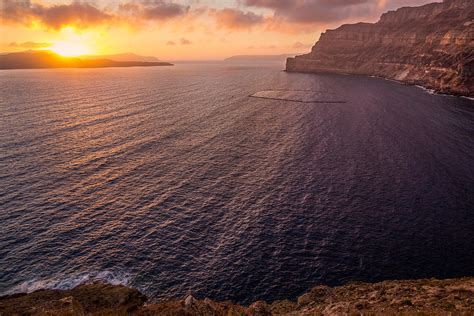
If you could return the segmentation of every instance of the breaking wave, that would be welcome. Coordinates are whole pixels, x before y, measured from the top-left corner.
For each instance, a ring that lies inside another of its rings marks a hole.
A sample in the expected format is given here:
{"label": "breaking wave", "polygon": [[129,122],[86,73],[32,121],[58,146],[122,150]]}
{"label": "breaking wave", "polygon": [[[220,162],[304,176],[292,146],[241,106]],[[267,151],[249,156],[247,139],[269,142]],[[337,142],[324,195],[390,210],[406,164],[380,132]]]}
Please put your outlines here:
{"label": "breaking wave", "polygon": [[68,277],[64,277],[41,279],[32,279],[21,283],[15,286],[1,295],[9,295],[19,293],[31,293],[40,290],[50,289],[51,290],[68,290],[83,284],[88,284],[96,282],[101,282],[113,285],[120,285],[129,286],[131,279],[130,275],[123,273],[119,273],[108,271],[101,271],[103,272],[83,273],[78,274]]}

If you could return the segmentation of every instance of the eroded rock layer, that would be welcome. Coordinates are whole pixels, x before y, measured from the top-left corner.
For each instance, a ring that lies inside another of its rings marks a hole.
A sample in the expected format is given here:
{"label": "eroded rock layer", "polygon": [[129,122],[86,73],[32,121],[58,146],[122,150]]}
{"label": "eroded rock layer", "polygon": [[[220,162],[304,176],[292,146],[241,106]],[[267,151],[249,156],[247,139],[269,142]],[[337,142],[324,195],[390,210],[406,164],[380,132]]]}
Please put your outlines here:
{"label": "eroded rock layer", "polygon": [[439,92],[474,97],[474,2],[470,0],[446,0],[442,3],[434,3],[419,7],[407,7],[385,13],[377,23],[361,23],[341,26],[337,29],[325,32],[309,54],[287,59],[286,70],[290,72],[305,72],[314,73],[323,72],[378,76],[413,84],[421,85]]}

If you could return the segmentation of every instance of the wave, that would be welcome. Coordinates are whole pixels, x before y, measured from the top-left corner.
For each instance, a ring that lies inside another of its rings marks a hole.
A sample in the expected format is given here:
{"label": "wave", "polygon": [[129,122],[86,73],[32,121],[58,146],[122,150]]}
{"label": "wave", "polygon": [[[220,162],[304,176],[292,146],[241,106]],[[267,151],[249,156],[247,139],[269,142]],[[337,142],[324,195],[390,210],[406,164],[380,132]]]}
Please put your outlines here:
{"label": "wave", "polygon": [[437,95],[438,94],[434,89],[430,89],[420,85],[416,85],[414,86],[424,91],[429,94],[433,95]]}
{"label": "wave", "polygon": [[[447,93],[437,92],[436,90],[427,88],[423,86],[419,85],[414,85],[418,88],[419,88],[425,92],[432,95],[442,96],[446,97],[455,98],[459,97],[456,95],[454,95]],[[474,98],[465,96],[459,96],[460,97],[465,99],[474,100]]]}
{"label": "wave", "polygon": [[131,279],[130,275],[123,273],[117,273],[109,271],[101,271],[103,272],[81,273],[68,277],[64,277],[44,279],[33,279],[25,281],[17,285],[3,293],[0,296],[21,293],[31,293],[40,290],[48,289],[53,290],[68,290],[83,284],[87,284],[100,281],[101,282],[113,285],[120,285],[129,286]]}

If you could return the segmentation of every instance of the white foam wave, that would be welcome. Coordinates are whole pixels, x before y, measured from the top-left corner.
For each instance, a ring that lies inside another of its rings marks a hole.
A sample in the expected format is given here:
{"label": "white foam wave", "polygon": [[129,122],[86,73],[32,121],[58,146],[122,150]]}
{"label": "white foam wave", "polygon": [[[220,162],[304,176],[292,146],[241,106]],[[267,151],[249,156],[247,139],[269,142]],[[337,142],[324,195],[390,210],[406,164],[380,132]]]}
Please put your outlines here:
{"label": "white foam wave", "polygon": [[17,293],[31,293],[35,291],[44,289],[61,290],[66,290],[71,289],[80,285],[100,281],[108,284],[129,286],[131,279],[129,275],[124,273],[116,273],[109,271],[101,271],[103,272],[82,273],[68,277],[51,278],[39,280],[40,279],[32,279],[19,284],[1,294],[4,295],[9,295]]}
{"label": "white foam wave", "polygon": [[[436,91],[432,89],[429,89],[425,87],[418,85],[415,86],[423,90],[429,94],[434,95],[447,97],[454,98],[458,97],[458,96],[450,94],[445,93],[441,93]],[[459,96],[462,98],[473,100],[474,100],[474,98],[463,96]]]}
{"label": "white foam wave", "polygon": [[421,89],[429,94],[434,95],[438,94],[435,90],[426,88],[426,87],[419,85],[415,85],[416,87]]}

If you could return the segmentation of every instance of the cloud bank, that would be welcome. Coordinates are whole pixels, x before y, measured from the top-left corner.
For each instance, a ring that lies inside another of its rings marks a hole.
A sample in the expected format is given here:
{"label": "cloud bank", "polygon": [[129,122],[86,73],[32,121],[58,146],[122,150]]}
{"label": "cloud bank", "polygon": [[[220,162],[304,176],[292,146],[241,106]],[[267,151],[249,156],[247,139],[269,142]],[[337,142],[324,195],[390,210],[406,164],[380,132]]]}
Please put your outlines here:
{"label": "cloud bank", "polygon": [[419,5],[429,3],[436,0],[241,0],[240,3],[245,6],[249,7],[271,9],[274,13],[273,17],[290,23],[305,24],[319,24],[336,23],[350,19],[377,18],[383,11],[400,7],[406,5]]}
{"label": "cloud bank", "polygon": [[331,24],[335,25],[347,21],[375,19],[384,11],[406,5],[419,5],[428,3],[434,0],[235,0],[235,7],[215,8],[202,5],[200,1],[193,1],[191,5],[175,0],[122,0],[115,6],[109,6],[105,9],[98,7],[87,1],[73,1],[65,4],[47,5],[43,2],[33,2],[29,0],[0,0],[1,7],[0,16],[2,23],[20,24],[29,27],[39,25],[44,28],[52,30],[59,30],[65,27],[70,26],[82,29],[104,25],[109,25],[119,23],[127,23],[131,25],[138,25],[142,23],[167,22],[180,18],[185,18],[180,22],[192,24],[196,16],[204,16],[204,20],[199,22],[214,23],[217,27],[235,31],[248,30],[259,27],[267,31],[286,31],[295,27],[304,26],[309,30],[318,26]]}
{"label": "cloud bank", "polygon": [[131,1],[121,3],[115,10],[108,11],[97,7],[86,1],[73,1],[69,4],[51,5],[50,6],[29,0],[0,0],[0,16],[2,23],[18,24],[26,26],[40,25],[48,29],[57,30],[70,26],[83,29],[104,25],[127,22],[134,23],[147,20],[158,21],[164,21],[187,15],[191,8],[188,6],[162,0],[153,0]]}
{"label": "cloud bank", "polygon": [[43,25],[48,28],[55,29],[60,29],[67,26],[75,26],[81,28],[86,28],[92,25],[98,25],[103,24],[111,20],[112,16],[87,3],[81,2],[72,2],[71,4],[47,6],[37,3],[33,3],[29,0],[1,0],[1,6],[0,15],[2,22],[15,23],[29,26],[38,23]]}
{"label": "cloud bank", "polygon": [[52,43],[40,42],[35,42],[30,41],[21,43],[14,42],[10,43],[9,47],[28,49],[41,49],[48,48],[52,46]]}
{"label": "cloud bank", "polygon": [[216,20],[217,25],[224,28],[233,29],[249,29],[264,22],[263,16],[250,11],[246,12],[237,9],[229,8],[215,11],[214,10],[213,14]]}

